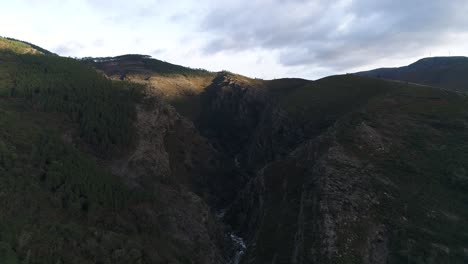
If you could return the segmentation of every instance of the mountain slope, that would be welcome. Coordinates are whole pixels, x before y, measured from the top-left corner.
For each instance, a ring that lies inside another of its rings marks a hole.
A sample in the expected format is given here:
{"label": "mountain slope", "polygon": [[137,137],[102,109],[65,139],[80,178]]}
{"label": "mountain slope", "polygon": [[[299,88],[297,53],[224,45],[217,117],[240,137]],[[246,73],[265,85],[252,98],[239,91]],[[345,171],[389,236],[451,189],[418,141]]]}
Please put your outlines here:
{"label": "mountain slope", "polygon": [[459,91],[468,91],[468,57],[435,57],[422,59],[408,66],[397,68],[384,68],[363,72],[357,73],[358,75],[379,78],[403,81],[416,83]]}
{"label": "mountain slope", "polygon": [[56,55],[51,52],[33,44],[23,41],[10,38],[8,38],[0,37],[0,50],[7,50],[20,54],[37,54]]}
{"label": "mountain slope", "polygon": [[107,79],[81,62],[57,56],[5,53],[0,53],[1,88],[0,93],[0,193],[2,197],[0,224],[0,261],[10,263],[119,263],[218,263],[223,261],[226,255],[223,229],[206,202],[212,199],[207,181],[222,171],[218,166],[218,154],[197,132],[190,123],[177,114],[171,106],[145,92],[140,85]]}
{"label": "mountain slope", "polygon": [[[467,136],[463,132],[463,121],[458,121],[467,105],[466,98],[434,90],[419,90],[412,86],[391,91],[391,95],[374,98],[362,108],[342,118],[324,134],[300,147],[285,161],[268,165],[263,172],[264,203],[272,203],[271,207],[266,206],[258,238],[253,256],[262,256],[265,261],[276,257],[278,262],[296,259],[298,263],[315,260],[320,263],[345,263],[351,260],[356,263],[464,263],[467,257],[463,252],[467,242],[464,232],[460,227],[466,219],[465,192],[459,183],[452,169],[450,164],[454,161],[458,170],[465,166],[457,162],[467,154],[456,143],[455,138]],[[271,194],[280,192],[281,185],[288,190],[282,192],[287,196],[276,202]],[[278,226],[288,226],[293,229],[286,233],[278,232]],[[448,159],[444,159],[449,153],[456,153]],[[460,127],[448,125],[459,122]],[[428,114],[424,109],[435,109]],[[271,241],[279,243],[272,248]],[[313,247],[316,253],[308,253]],[[279,165],[282,169],[273,169]],[[267,219],[276,219],[272,223]],[[278,208],[277,203],[284,204]]]}
{"label": "mountain slope", "polygon": [[[155,263],[167,261],[174,263],[186,263],[189,259],[202,263],[219,263],[221,256],[216,241],[222,240],[222,235],[204,202],[196,195],[188,191],[182,191],[176,183],[178,179],[172,179],[172,183],[164,183],[172,174],[162,174],[159,168],[151,170],[141,162],[141,158],[133,157],[132,161],[140,165],[129,169],[122,175],[114,174],[92,155],[81,150],[74,136],[69,134],[72,126],[63,116],[33,111],[24,107],[25,101],[1,98],[0,139],[0,165],[2,204],[0,223],[0,260],[9,259],[10,263]],[[145,188],[136,188],[123,184],[130,179],[134,182],[145,182]]]}
{"label": "mountain slope", "polygon": [[162,96],[174,106],[184,115],[192,119],[194,119],[199,107],[199,99],[198,95],[211,83],[216,74],[202,69],[194,69],[154,59],[146,55],[135,55],[126,55],[114,57],[102,58],[83,58],[84,62],[102,72],[111,79],[118,80],[126,80],[145,85],[151,88],[152,93],[156,96]]}
{"label": "mountain slope", "polygon": [[[284,92],[282,97],[267,103],[281,107],[278,111],[264,105],[266,101],[259,100],[259,88],[240,83],[229,86],[222,84],[223,92],[210,96],[217,107],[239,105],[239,111],[223,115],[223,123],[213,121],[212,126],[220,123],[219,131],[228,131],[223,124],[233,124],[252,115],[251,111],[257,109],[259,118],[239,123],[248,124],[250,140],[235,141],[237,152],[233,153],[242,168],[248,168],[249,151],[243,150],[257,149],[257,153],[267,150],[273,154],[256,165],[259,170],[245,170],[247,181],[224,217],[249,243],[243,263],[463,263],[468,259],[465,251],[468,241],[463,227],[468,219],[465,214],[468,210],[463,203],[467,199],[464,187],[465,147],[459,142],[464,142],[468,101],[465,96],[434,88],[347,75],[330,77]],[[234,96],[238,88],[246,98]],[[267,138],[274,139],[268,144],[258,144]],[[224,144],[234,139],[223,137]],[[270,148],[283,144],[281,148]],[[253,99],[258,101],[249,106]]]}
{"label": "mountain slope", "polygon": [[103,71],[107,76],[118,76],[118,78],[122,79],[126,78],[126,74],[146,74],[157,73],[163,75],[181,74],[182,75],[194,75],[209,74],[208,71],[201,69],[194,69],[154,59],[147,55],[131,54],[113,57],[93,58],[84,58],[83,61]]}

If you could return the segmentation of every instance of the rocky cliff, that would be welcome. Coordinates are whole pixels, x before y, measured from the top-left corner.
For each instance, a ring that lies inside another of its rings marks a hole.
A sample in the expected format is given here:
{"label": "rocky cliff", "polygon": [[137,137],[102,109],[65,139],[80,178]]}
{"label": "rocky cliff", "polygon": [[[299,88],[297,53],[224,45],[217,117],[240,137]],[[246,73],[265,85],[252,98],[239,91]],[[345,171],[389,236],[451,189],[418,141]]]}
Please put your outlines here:
{"label": "rocky cliff", "polygon": [[160,224],[160,229],[174,241],[180,244],[188,252],[178,252],[177,254],[189,256],[191,260],[200,263],[219,263],[224,261],[223,245],[224,241],[223,227],[213,215],[214,211],[208,206],[207,201],[216,202],[210,191],[210,184],[221,170],[220,156],[205,138],[199,135],[193,124],[178,114],[174,108],[149,92],[142,104],[137,107],[137,117],[136,126],[138,133],[138,141],[135,149],[130,152],[125,158],[114,161],[112,167],[115,174],[119,175],[132,187],[135,192],[149,192],[153,194],[154,212],[149,211],[145,220],[149,225]]}
{"label": "rocky cliff", "polygon": [[[444,172],[449,164],[438,159],[455,146],[452,138],[461,136],[464,121],[455,126],[448,125],[464,115],[463,105],[466,101],[464,96],[432,88],[392,83],[350,76],[335,77],[319,81],[304,92],[296,89],[286,92],[286,99],[298,98],[287,93],[297,93],[313,101],[315,96],[331,91],[338,91],[351,97],[335,98],[325,104],[307,104],[298,112],[274,96],[267,86],[236,81],[226,76],[221,76],[206,93],[204,106],[211,115],[200,115],[212,128],[206,136],[227,145],[221,146],[231,151],[243,173],[242,185],[223,218],[247,241],[248,248],[242,263],[400,263],[404,261],[411,263],[436,263],[450,261],[461,263],[468,257],[464,253],[464,240],[452,239],[446,236],[456,229],[434,229],[436,223],[460,226],[462,208],[457,206],[446,212],[448,204],[460,202],[461,189],[450,183],[453,174]],[[457,158],[465,155],[457,150]],[[435,140],[430,143],[425,140],[430,138]],[[440,193],[449,195],[442,199]],[[325,109],[321,116],[316,113]],[[301,106],[299,100],[294,107]]]}

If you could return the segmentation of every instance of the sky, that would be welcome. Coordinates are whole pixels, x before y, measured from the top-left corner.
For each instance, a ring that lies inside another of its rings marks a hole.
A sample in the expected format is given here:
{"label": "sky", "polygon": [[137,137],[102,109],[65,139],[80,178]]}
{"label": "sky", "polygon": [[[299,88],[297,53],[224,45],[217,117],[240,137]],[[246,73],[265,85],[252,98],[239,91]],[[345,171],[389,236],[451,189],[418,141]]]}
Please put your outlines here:
{"label": "sky", "polygon": [[468,0],[225,0],[176,0],[25,0],[5,1],[1,4],[0,35],[27,41],[64,56],[77,57],[93,56],[98,57],[128,54],[146,54],[165,61],[195,68],[203,68],[213,71],[227,70],[251,77],[266,79],[293,77],[316,79],[327,76],[382,67],[407,65],[423,57],[457,55],[468,56]]}

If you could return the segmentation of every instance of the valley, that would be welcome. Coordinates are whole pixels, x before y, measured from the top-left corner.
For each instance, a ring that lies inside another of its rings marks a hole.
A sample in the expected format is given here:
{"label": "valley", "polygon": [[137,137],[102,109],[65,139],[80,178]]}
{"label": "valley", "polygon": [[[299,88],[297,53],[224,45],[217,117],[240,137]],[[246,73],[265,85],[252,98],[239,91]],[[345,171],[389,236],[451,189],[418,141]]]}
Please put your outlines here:
{"label": "valley", "polygon": [[64,58],[25,42],[0,38],[0,204],[0,259],[8,264],[77,263],[230,263],[234,264],[293,263],[338,263],[466,263],[468,259],[468,147],[464,144],[468,139],[468,103],[463,68],[466,58],[427,58],[408,68],[332,76],[314,81],[294,78],[270,80],[253,79],[226,71],[214,72],[175,65],[143,55],[76,59]]}

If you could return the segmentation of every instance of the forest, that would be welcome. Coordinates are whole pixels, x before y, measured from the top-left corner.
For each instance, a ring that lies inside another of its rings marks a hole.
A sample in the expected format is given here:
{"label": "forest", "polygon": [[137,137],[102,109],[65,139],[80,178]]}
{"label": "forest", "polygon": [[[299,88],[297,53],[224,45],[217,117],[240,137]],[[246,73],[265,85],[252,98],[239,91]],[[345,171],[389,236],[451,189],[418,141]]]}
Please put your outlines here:
{"label": "forest", "polygon": [[133,127],[133,121],[135,117],[135,105],[142,96],[142,85],[125,82],[112,81],[101,75],[91,68],[76,60],[64,57],[23,54],[25,55],[14,55],[17,62],[10,70],[12,81],[11,88],[1,93],[18,98],[23,98],[29,101],[34,108],[44,111],[64,113],[79,125],[80,137],[90,144],[98,154],[105,155],[130,146],[136,137]]}
{"label": "forest", "polygon": [[[122,180],[101,164],[105,160],[111,159],[129,149],[135,141],[136,135],[133,123],[136,117],[136,105],[142,98],[142,86],[120,81],[111,81],[80,61],[53,55],[31,54],[19,54],[14,51],[0,51],[0,263],[56,263],[58,254],[65,260],[70,241],[81,241],[91,228],[105,233],[113,226],[103,222],[104,216],[110,221],[130,203],[140,199],[143,194],[131,192]],[[30,235],[28,243],[34,249],[30,252],[24,252],[17,238],[26,233]],[[28,254],[34,254],[34,259],[29,259]]]}

